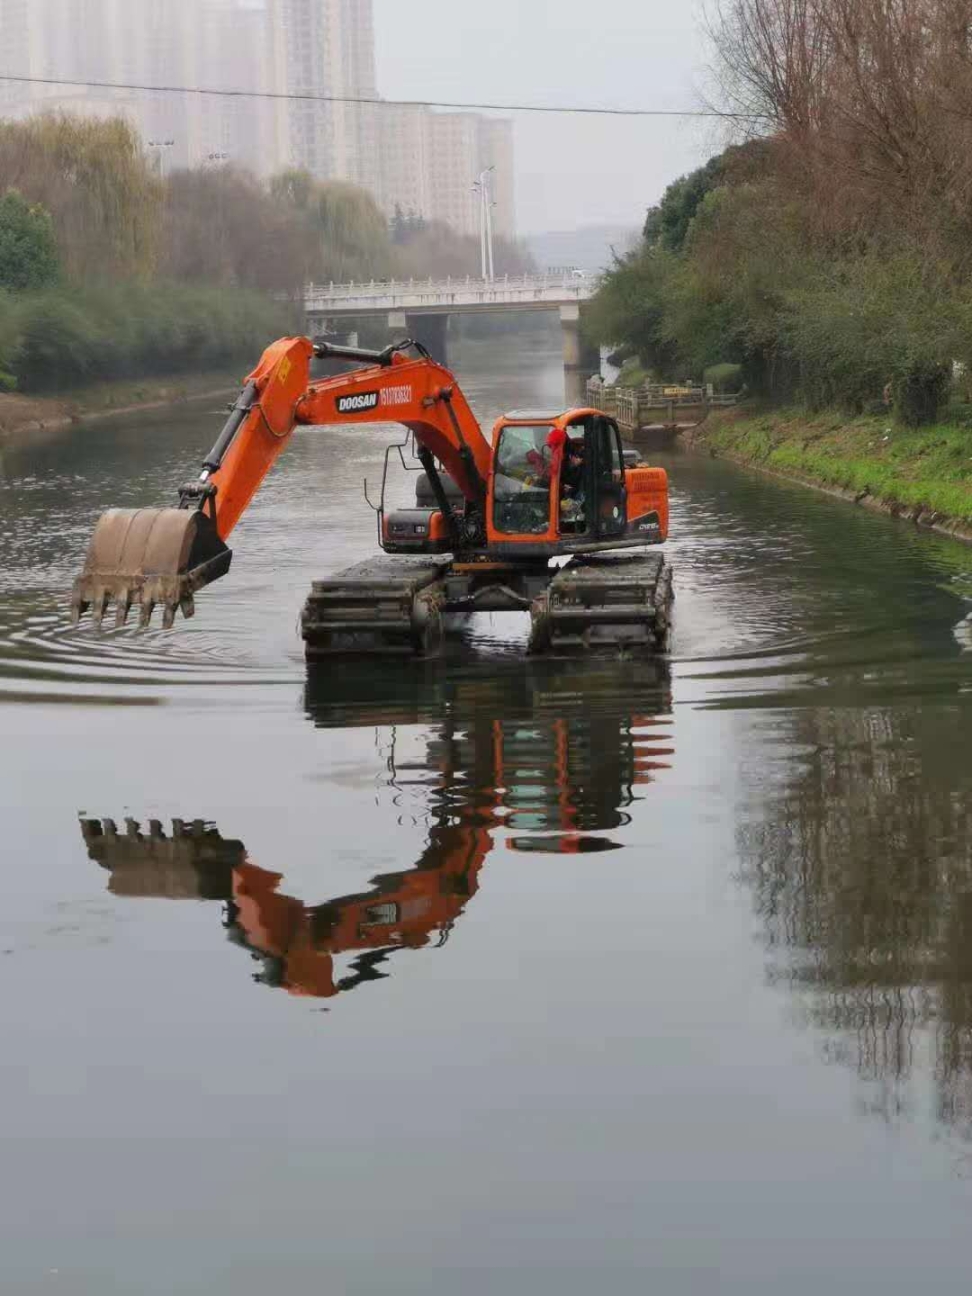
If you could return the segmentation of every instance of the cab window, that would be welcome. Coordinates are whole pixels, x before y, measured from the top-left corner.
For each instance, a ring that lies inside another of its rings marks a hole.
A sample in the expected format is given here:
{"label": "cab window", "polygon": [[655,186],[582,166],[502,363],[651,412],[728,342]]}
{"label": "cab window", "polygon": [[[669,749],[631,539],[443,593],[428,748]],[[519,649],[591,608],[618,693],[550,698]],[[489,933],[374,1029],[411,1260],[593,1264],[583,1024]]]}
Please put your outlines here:
{"label": "cab window", "polygon": [[624,463],[618,436],[613,426],[602,420],[599,430],[601,441],[601,452],[599,456],[599,469],[601,480],[607,483],[619,483],[623,478]]}
{"label": "cab window", "polygon": [[510,426],[502,431],[496,454],[494,481],[494,526],[497,532],[507,534],[544,534],[549,528],[550,498],[550,470],[553,456],[546,443],[552,428],[548,425]]}

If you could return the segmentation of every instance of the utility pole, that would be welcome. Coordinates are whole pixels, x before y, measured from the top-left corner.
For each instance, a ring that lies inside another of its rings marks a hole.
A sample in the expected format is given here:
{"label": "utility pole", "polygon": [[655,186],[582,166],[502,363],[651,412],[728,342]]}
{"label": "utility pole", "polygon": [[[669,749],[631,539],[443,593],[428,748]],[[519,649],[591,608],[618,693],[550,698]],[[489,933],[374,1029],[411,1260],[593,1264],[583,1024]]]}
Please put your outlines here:
{"label": "utility pole", "polygon": [[[495,278],[494,268],[493,221],[492,212],[494,204],[492,198],[489,177],[489,172],[487,172],[487,181],[485,189],[485,215],[486,237],[488,256],[488,277],[491,282]],[[490,167],[490,171],[495,169]]]}
{"label": "utility pole", "polygon": [[494,259],[492,213],[493,206],[490,183],[491,174],[495,172],[495,166],[491,166],[482,171],[472,190],[480,195],[480,225],[482,276],[484,280],[492,281],[494,277]]}

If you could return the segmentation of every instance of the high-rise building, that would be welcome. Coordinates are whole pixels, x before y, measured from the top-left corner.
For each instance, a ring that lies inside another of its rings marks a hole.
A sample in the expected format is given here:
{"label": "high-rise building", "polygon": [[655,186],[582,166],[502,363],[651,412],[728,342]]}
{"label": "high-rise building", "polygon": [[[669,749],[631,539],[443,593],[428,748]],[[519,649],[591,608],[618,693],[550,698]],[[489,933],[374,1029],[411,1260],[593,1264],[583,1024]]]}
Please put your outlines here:
{"label": "high-rise building", "polygon": [[510,238],[515,235],[513,130],[512,121],[460,112],[435,112],[420,107],[387,105],[379,109],[381,173],[379,192],[382,205],[389,217],[399,208],[406,215],[412,213],[446,223],[464,235],[478,235],[481,221],[480,198],[473,186],[484,169],[493,168],[490,179],[494,232]]}
{"label": "high-rise building", "polygon": [[345,100],[373,100],[377,97],[372,0],[266,0],[265,19],[271,83],[274,91],[308,98],[279,102],[273,111],[274,164],[298,167],[321,179],[344,179],[375,191],[378,185],[379,149],[375,109],[370,105]]}
{"label": "high-rise building", "polygon": [[[0,0],[0,71],[31,77],[155,86],[267,89],[267,78],[262,58],[264,11],[249,0],[198,0],[188,5],[173,5],[166,0]],[[157,144],[160,163],[170,167],[203,165],[207,160],[230,159],[245,165],[257,165],[267,141],[257,100],[100,87],[0,82],[0,113],[16,117],[51,109],[95,116],[121,115],[132,121],[147,143]]]}
{"label": "high-rise building", "polygon": [[454,112],[430,112],[426,118],[429,135],[428,157],[431,216],[448,224],[459,233],[473,235],[479,232],[479,198],[472,187],[479,173],[479,119],[473,114]]}
{"label": "high-rise building", "polygon": [[[377,100],[377,80],[373,15],[373,0],[329,0],[331,35],[329,46],[331,57],[329,80],[336,94],[349,100]],[[377,110],[373,104],[346,102],[334,104],[335,138],[334,175],[377,193],[379,184],[379,147]]]}
{"label": "high-rise building", "polygon": [[[98,81],[117,80],[122,69],[132,70],[123,58],[124,36],[132,10],[116,0],[101,0],[95,15],[85,0],[0,0],[0,72],[28,78]],[[0,86],[0,107],[5,115],[18,117],[47,107],[97,115],[117,108],[118,92],[75,85],[57,85],[12,81]]]}
{"label": "high-rise building", "polygon": [[319,179],[343,179],[372,191],[390,218],[396,209],[446,223],[467,236],[479,233],[480,207],[472,186],[483,168],[493,167],[494,228],[502,235],[514,233],[512,123],[474,114],[381,104],[377,92],[373,0],[0,0],[0,72],[39,78],[273,93],[281,98],[172,93],[85,86],[0,82],[0,116],[21,116],[51,108],[95,116],[123,115],[133,122],[164,169],[233,162],[266,176],[290,167],[304,169]]}
{"label": "high-rise building", "polygon": [[306,170],[319,177],[331,174],[333,167],[333,113],[323,99],[329,91],[327,72],[328,55],[328,0],[267,0],[266,15],[271,84],[277,92],[303,97],[274,104],[273,151],[276,158],[288,166]]}
{"label": "high-rise building", "polygon": [[377,110],[380,166],[380,202],[390,219],[398,211],[407,216],[422,216],[432,219],[431,176],[428,156],[429,148],[428,111],[422,107],[400,107],[388,105]]}

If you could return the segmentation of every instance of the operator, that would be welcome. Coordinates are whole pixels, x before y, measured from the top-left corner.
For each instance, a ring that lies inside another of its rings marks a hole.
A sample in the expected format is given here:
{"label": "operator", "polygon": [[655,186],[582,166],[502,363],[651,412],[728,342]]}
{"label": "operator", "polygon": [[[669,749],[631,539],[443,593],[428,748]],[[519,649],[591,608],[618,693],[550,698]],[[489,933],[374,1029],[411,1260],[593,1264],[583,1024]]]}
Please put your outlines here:
{"label": "operator", "polygon": [[584,446],[582,437],[575,440],[570,439],[566,430],[560,427],[554,427],[548,435],[545,445],[553,454],[562,449],[563,453],[561,473],[562,494],[580,496],[583,490]]}

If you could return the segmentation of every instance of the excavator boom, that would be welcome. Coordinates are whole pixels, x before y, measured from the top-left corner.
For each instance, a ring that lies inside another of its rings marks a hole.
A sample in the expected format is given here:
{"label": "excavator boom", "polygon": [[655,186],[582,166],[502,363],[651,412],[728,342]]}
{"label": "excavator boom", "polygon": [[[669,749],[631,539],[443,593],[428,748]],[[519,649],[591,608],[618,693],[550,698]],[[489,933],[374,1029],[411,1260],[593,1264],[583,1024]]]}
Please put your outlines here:
{"label": "excavator boom", "polygon": [[[109,605],[115,603],[117,624],[123,625],[133,604],[139,604],[142,624],[147,624],[157,603],[163,606],[163,625],[170,627],[180,606],[187,617],[193,615],[195,591],[226,574],[232,558],[227,540],[298,425],[362,424],[383,421],[402,423],[412,431],[423,455],[440,462],[471,505],[483,508],[490,465],[490,448],[453,375],[415,344],[406,341],[381,352],[317,345],[300,336],[272,343],[250,375],[197,480],[180,488],[178,507],[108,511],[97,524],[81,576],[74,583],[71,616],[76,622],[89,607],[96,624],[100,624]],[[359,361],[365,366],[333,378],[310,380],[311,361],[314,357]]]}

